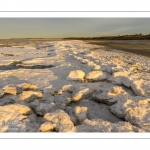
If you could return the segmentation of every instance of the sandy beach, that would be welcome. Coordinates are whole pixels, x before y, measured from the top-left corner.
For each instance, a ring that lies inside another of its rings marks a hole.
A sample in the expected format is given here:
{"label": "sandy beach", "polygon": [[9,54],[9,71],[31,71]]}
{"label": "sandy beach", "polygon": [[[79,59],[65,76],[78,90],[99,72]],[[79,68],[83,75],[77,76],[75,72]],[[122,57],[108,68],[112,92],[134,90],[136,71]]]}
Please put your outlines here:
{"label": "sandy beach", "polygon": [[121,50],[133,53],[144,56],[150,57],[150,41],[148,40],[83,40],[86,42],[91,44],[102,45],[106,46],[109,49],[114,49]]}
{"label": "sandy beach", "polygon": [[[138,53],[143,47],[145,47],[143,55],[149,56],[149,43],[145,41],[135,42],[131,41],[127,46],[126,41],[106,42],[71,40],[61,40],[57,41],[43,41],[32,43],[25,43],[21,45],[1,46],[0,49],[0,126],[0,132],[150,132],[150,126],[149,118],[150,100],[150,58],[145,56],[137,55]],[[131,53],[129,52],[136,52],[137,54]]]}

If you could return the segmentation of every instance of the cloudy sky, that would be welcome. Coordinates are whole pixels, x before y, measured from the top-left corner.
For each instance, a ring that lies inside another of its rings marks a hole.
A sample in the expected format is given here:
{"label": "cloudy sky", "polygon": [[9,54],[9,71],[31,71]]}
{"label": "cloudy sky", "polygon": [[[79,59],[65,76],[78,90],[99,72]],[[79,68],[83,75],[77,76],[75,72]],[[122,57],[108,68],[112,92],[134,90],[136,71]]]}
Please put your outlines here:
{"label": "cloudy sky", "polygon": [[149,34],[150,32],[150,18],[0,18],[0,39],[13,38],[53,38],[74,37],[83,37],[104,36],[119,35],[128,34],[137,34],[135,33]]}

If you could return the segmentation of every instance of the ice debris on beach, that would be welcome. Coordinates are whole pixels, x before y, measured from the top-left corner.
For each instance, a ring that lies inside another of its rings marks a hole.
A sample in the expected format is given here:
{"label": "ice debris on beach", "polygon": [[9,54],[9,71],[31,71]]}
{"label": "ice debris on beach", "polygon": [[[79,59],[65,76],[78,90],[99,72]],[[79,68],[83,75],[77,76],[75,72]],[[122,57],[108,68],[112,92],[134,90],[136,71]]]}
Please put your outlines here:
{"label": "ice debris on beach", "polygon": [[112,49],[108,50],[104,46],[100,46],[88,44],[82,41],[75,40],[71,41],[67,40],[65,41],[43,41],[39,44],[26,44],[16,47],[0,47],[0,132],[150,132],[150,68],[150,58],[122,51]]}

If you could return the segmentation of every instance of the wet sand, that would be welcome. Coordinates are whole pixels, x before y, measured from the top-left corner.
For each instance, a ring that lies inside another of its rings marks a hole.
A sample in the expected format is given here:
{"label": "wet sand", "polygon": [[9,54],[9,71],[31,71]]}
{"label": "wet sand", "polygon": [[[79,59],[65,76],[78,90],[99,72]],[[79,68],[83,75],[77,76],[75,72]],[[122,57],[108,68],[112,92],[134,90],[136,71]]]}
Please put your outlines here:
{"label": "wet sand", "polygon": [[109,49],[114,49],[121,50],[137,54],[145,56],[150,57],[150,40],[83,40],[86,42],[90,44],[100,45],[104,45],[105,46]]}

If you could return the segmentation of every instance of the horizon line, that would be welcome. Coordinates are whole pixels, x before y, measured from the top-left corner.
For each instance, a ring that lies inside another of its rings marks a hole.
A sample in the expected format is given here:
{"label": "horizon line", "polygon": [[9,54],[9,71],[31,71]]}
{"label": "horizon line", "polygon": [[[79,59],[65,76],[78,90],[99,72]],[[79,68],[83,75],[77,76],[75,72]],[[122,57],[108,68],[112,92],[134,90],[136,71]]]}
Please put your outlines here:
{"label": "horizon line", "polygon": [[0,40],[4,40],[15,39],[59,39],[74,38],[94,38],[109,37],[114,37],[125,36],[129,35],[129,36],[133,35],[131,36],[136,35],[141,35],[145,36],[150,35],[150,33],[148,34],[137,33],[133,34],[129,34],[117,35],[108,35],[104,36],[106,35],[102,36],[88,36],[90,37],[81,36],[67,37],[50,37],[52,38],[48,37],[35,37],[31,38],[27,37],[21,38],[17,37],[19,38],[6,38],[4,39],[0,38]]}

